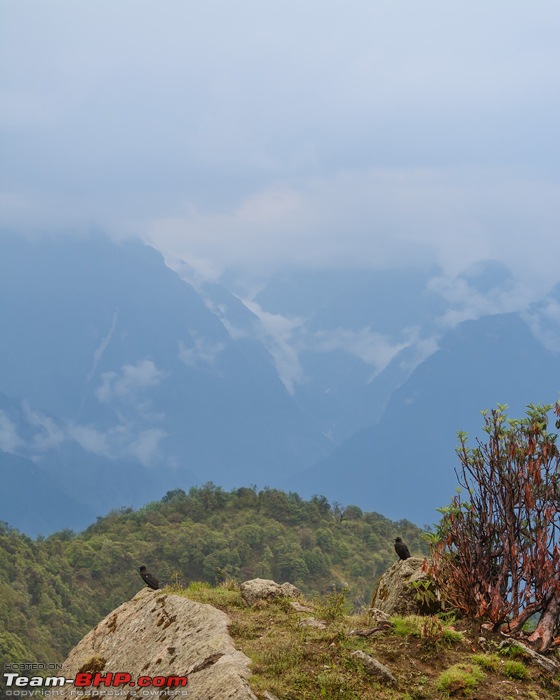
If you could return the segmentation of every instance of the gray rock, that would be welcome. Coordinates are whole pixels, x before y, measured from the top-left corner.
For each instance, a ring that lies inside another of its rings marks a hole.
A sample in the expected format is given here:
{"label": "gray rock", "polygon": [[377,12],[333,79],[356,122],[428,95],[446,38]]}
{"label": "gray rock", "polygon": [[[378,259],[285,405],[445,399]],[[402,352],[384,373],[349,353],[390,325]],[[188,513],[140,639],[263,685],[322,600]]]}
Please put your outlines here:
{"label": "gray rock", "polygon": [[364,668],[368,674],[375,676],[378,681],[390,685],[397,685],[397,680],[386,666],[373,657],[360,650],[357,650],[351,654],[363,663]]}
{"label": "gray rock", "polygon": [[388,622],[391,616],[386,612],[374,607],[373,607],[368,610],[368,617],[371,617],[373,621],[378,622]]}
{"label": "gray rock", "polygon": [[419,557],[412,557],[405,560],[399,560],[388,569],[380,578],[372,598],[371,607],[379,610],[390,615],[433,614],[441,610],[442,606],[439,595],[432,582],[432,591],[435,595],[435,599],[429,601],[424,594],[424,589],[415,590],[413,584],[418,582],[427,584],[431,579],[424,567],[425,558]]}
{"label": "gray rock", "polygon": [[282,584],[281,583],[280,588],[283,596],[291,598],[297,598],[300,594],[299,589],[294,585],[288,582],[286,582]]}
{"label": "gray rock", "polygon": [[[210,698],[234,700],[257,700],[248,684],[250,659],[236,649],[228,632],[229,616],[211,606],[191,601],[183,597],[145,588],[111,613],[83,638],[71,652],[64,663],[61,675],[71,679],[79,672],[130,673],[134,682],[141,676],[188,676],[187,688],[163,688],[155,695],[156,687],[145,688],[151,698],[164,697],[180,699],[186,695],[189,700],[206,700]],[[74,700],[81,698],[73,686],[66,686],[57,696],[57,700]],[[96,690],[95,698],[111,697],[115,695],[116,688],[100,685]],[[126,686],[125,698],[144,698],[143,688]],[[91,696],[92,688],[84,688],[84,697]]]}
{"label": "gray rock", "polygon": [[321,629],[325,629],[326,625],[325,623],[312,617],[308,617],[301,620],[298,624],[299,627],[311,627]]}
{"label": "gray rock", "polygon": [[299,590],[290,583],[278,584],[272,580],[256,578],[242,583],[240,587],[241,596],[245,603],[250,606],[254,605],[258,601],[263,600],[267,601],[283,597],[295,598],[300,594]]}

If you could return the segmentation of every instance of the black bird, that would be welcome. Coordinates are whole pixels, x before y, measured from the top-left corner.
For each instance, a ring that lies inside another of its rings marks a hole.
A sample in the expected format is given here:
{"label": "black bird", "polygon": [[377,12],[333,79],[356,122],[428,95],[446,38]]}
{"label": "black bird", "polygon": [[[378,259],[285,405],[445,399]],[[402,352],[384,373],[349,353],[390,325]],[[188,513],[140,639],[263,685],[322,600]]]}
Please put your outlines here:
{"label": "black bird", "polygon": [[146,566],[143,565],[139,567],[140,574],[145,583],[152,589],[156,590],[160,588],[159,582],[157,578],[146,570]]}
{"label": "black bird", "polygon": [[396,537],[394,543],[394,548],[397,554],[401,560],[405,560],[411,557],[410,551],[407,546],[400,537]]}

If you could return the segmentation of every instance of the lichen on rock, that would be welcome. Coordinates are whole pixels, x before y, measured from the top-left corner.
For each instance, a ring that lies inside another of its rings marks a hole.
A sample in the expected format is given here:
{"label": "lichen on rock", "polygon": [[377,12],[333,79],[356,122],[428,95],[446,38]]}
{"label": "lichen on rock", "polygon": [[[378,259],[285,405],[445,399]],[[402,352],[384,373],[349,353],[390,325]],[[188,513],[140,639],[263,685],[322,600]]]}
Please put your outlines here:
{"label": "lichen on rock", "polygon": [[[230,700],[257,700],[248,683],[250,659],[236,649],[228,632],[229,618],[225,613],[209,605],[195,602],[181,596],[145,589],[112,612],[83,638],[71,652],[64,663],[61,675],[73,679],[78,672],[99,671],[104,675],[111,673],[130,673],[134,682],[141,676],[188,676],[188,688],[145,688],[151,697],[171,698],[179,698],[184,694],[190,700],[207,700],[211,698],[226,698]],[[80,700],[78,689],[68,685],[57,694],[58,700]],[[146,695],[141,687],[127,685],[125,697],[131,700]],[[95,698],[113,697],[116,689],[102,684],[95,691]],[[88,697],[94,689],[84,688],[83,698]]]}
{"label": "lichen on rock", "polygon": [[241,596],[243,600],[247,605],[252,606],[258,601],[268,601],[280,598],[294,598],[298,597],[300,593],[296,586],[287,582],[281,585],[272,580],[257,578],[243,582],[240,587]]}
{"label": "lichen on rock", "polygon": [[371,606],[390,615],[433,614],[441,610],[441,604],[438,593],[428,573],[427,559],[420,557],[411,557],[407,559],[395,562],[380,578],[372,598]]}

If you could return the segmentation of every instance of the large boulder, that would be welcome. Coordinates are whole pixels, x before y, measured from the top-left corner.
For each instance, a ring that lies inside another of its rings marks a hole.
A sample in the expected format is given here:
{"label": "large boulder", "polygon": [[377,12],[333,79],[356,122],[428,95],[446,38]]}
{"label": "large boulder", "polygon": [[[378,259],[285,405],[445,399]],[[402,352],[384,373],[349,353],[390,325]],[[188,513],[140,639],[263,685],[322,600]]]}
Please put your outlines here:
{"label": "large boulder", "polygon": [[371,607],[382,611],[390,615],[433,614],[441,610],[440,598],[434,583],[428,573],[429,566],[427,559],[420,557],[411,557],[405,560],[399,560],[384,573],[379,580],[372,599]]}
{"label": "large boulder", "polygon": [[256,578],[242,583],[240,587],[240,591],[242,599],[248,606],[252,606],[258,601],[268,601],[280,598],[295,598],[299,596],[300,592],[293,584],[287,582],[283,584],[278,584],[272,580]]}
{"label": "large boulder", "polygon": [[[143,698],[143,690],[136,685],[139,676],[188,676],[187,688],[146,688],[150,697],[181,698],[185,693],[190,700],[207,700],[211,698],[227,698],[231,700],[257,700],[248,685],[250,659],[236,649],[228,632],[229,617],[223,612],[209,605],[198,603],[179,596],[146,588],[111,613],[83,638],[71,652],[64,663],[61,675],[72,679],[79,673],[131,673],[133,685],[126,684],[124,698]],[[116,688],[102,685],[96,688],[84,688],[84,698],[91,696],[93,690],[96,698],[115,695]],[[72,685],[58,689],[57,700],[75,700],[81,696]]]}

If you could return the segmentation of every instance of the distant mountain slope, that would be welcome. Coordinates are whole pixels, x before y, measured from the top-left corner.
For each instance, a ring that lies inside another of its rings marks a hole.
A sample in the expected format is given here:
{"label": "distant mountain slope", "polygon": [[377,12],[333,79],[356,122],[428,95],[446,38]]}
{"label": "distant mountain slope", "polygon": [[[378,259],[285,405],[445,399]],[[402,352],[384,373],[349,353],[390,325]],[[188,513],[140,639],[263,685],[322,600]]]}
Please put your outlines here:
{"label": "distant mountain slope", "polygon": [[[289,269],[270,278],[255,296],[255,300],[265,312],[293,322],[288,343],[298,361],[292,360],[292,370],[296,377],[294,392],[295,399],[305,412],[315,416],[325,432],[338,444],[360,429],[378,421],[393,390],[406,379],[412,369],[426,354],[426,341],[442,333],[435,320],[445,311],[443,298],[430,289],[429,281],[442,271],[428,267],[417,269]],[[395,354],[408,347],[407,361],[397,365],[378,382],[379,375]],[[431,341],[429,352],[436,348]]]}
{"label": "distant mountain slope", "polygon": [[542,347],[518,314],[505,314],[462,323],[440,341],[440,349],[418,366],[405,383],[395,391],[379,424],[359,432],[336,450],[325,460],[289,481],[286,486],[304,494],[320,492],[345,504],[357,503],[364,507],[377,509],[392,518],[407,518],[420,524],[435,523],[439,517],[434,509],[448,503],[457,485],[453,468],[459,463],[454,451],[459,429],[468,431],[473,442],[482,425],[481,410],[495,407],[497,402],[509,404],[512,417],[522,415],[528,403],[552,403],[558,399],[560,388],[560,357]]}
{"label": "distant mountain slope", "polygon": [[[518,414],[526,403],[557,399],[560,339],[560,286],[521,315],[489,316],[462,324],[442,338],[450,324],[486,309],[521,303],[509,270],[492,261],[483,261],[452,281],[438,269],[400,270],[289,270],[263,281],[259,292],[237,297],[220,283],[202,282],[184,261],[178,268],[192,284],[170,269],[156,250],[135,240],[118,245],[98,233],[89,237],[39,237],[34,240],[4,235],[0,240],[0,411],[0,451],[26,459],[51,478],[51,486],[100,515],[120,506],[139,506],[174,488],[213,481],[228,489],[242,485],[278,486],[311,495],[324,492],[333,499],[428,523],[434,519],[433,508],[447,502],[452,492],[455,436],[458,430],[480,428],[479,410],[505,401]],[[82,521],[68,507],[66,526],[79,527]],[[30,531],[42,531],[45,522],[38,517]]]}
{"label": "distant mountain slope", "polygon": [[60,485],[45,471],[30,461],[13,454],[0,452],[0,478],[2,486],[0,498],[0,519],[10,524],[31,536],[49,533],[67,528],[71,522],[74,528],[83,529],[94,519],[95,511],[83,503],[69,496]]}
{"label": "distant mountain slope", "polygon": [[[117,245],[99,235],[88,238],[43,238],[33,241],[8,236],[3,238],[0,295],[3,301],[0,352],[0,390],[27,406],[0,448],[34,460],[67,485],[69,492],[98,507],[136,505],[159,496],[169,488],[212,480],[228,486],[266,481],[275,470],[297,470],[328,454],[329,442],[297,406],[279,378],[270,354],[248,331],[255,318],[234,296],[221,289],[215,300],[205,298],[166,266],[158,252],[136,241]],[[227,328],[222,317],[226,309],[230,322]]]}

